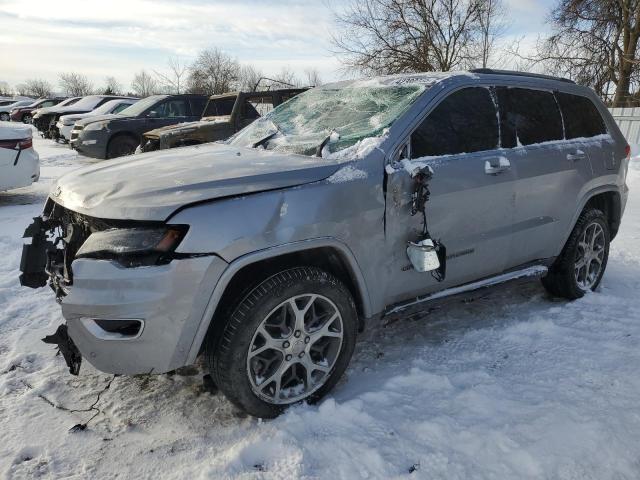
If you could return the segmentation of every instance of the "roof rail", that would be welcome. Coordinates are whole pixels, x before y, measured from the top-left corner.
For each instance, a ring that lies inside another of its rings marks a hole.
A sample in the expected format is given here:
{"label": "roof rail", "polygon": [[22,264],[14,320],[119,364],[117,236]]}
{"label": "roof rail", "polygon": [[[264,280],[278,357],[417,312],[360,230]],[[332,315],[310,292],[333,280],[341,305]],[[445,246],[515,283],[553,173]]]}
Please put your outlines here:
{"label": "roof rail", "polygon": [[549,75],[525,72],[505,70],[485,68],[478,68],[470,70],[471,73],[487,74],[502,75],[507,75],[528,77],[559,81],[575,84],[574,81],[566,78],[553,76]]}

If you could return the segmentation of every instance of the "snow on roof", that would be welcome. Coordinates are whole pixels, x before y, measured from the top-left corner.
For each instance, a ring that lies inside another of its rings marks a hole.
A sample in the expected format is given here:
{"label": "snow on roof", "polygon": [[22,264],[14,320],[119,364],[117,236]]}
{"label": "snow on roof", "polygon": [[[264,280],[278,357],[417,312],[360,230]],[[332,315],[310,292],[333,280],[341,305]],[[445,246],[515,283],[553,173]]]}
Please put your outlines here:
{"label": "snow on roof", "polygon": [[32,138],[32,129],[30,125],[8,122],[0,122],[0,140],[13,140],[27,138]]}
{"label": "snow on roof", "polygon": [[436,83],[452,77],[461,76],[471,77],[476,79],[481,77],[479,75],[471,72],[463,71],[451,71],[447,72],[433,72],[415,73],[397,74],[358,79],[354,80],[348,80],[326,85],[336,85],[358,87],[375,87],[394,86],[417,85],[428,87],[432,86]]}

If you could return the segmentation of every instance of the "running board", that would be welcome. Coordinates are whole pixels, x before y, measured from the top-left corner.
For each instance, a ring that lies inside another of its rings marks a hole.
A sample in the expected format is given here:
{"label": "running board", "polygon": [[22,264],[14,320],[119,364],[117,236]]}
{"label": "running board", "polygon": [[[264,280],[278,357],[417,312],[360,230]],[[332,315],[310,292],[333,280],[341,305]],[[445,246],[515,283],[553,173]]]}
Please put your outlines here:
{"label": "running board", "polygon": [[548,271],[547,266],[538,265],[528,267],[523,269],[505,273],[474,282],[436,292],[422,297],[418,297],[412,301],[398,305],[386,312],[385,315],[389,315],[400,312],[406,309],[422,303],[461,294],[483,288],[507,282],[518,279],[543,277]]}

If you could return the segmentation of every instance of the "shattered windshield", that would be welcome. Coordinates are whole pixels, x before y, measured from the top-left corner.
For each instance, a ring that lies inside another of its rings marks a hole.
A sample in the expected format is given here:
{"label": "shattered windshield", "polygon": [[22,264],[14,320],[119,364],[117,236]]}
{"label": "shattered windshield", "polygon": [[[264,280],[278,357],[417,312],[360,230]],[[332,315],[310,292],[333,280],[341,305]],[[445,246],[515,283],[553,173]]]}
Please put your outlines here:
{"label": "shattered windshield", "polygon": [[324,155],[340,151],[366,138],[380,136],[415,100],[426,89],[424,85],[387,86],[383,85],[370,86],[356,83],[345,86],[328,86],[315,88],[299,95],[279,106],[241,131],[229,140],[230,145],[249,147],[260,147],[265,149],[309,155],[319,154]]}

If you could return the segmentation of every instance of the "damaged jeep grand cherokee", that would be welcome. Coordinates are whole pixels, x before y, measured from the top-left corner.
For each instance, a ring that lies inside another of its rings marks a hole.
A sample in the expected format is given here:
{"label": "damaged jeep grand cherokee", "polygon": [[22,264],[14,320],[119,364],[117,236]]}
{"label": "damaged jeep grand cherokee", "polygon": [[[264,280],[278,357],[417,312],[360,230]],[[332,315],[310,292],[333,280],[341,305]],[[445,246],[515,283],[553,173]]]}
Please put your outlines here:
{"label": "damaged jeep grand cherokee", "polygon": [[331,390],[348,366],[358,332],[374,317],[415,308],[426,302],[518,278],[539,276],[550,293],[575,300],[599,285],[606,267],[610,242],[617,233],[626,202],[629,147],[606,109],[591,90],[562,79],[513,72],[483,70],[474,72],[400,75],[328,84],[302,93],[234,135],[228,142],[144,154],[80,169],[57,180],[43,211],[25,231],[21,283],[36,288],[49,284],[60,303],[66,323],[47,341],[56,342],[76,375],[83,358],[102,371],[121,374],[164,373],[192,363],[202,354],[215,383],[233,403],[255,416],[272,418],[292,403],[317,400]]}

